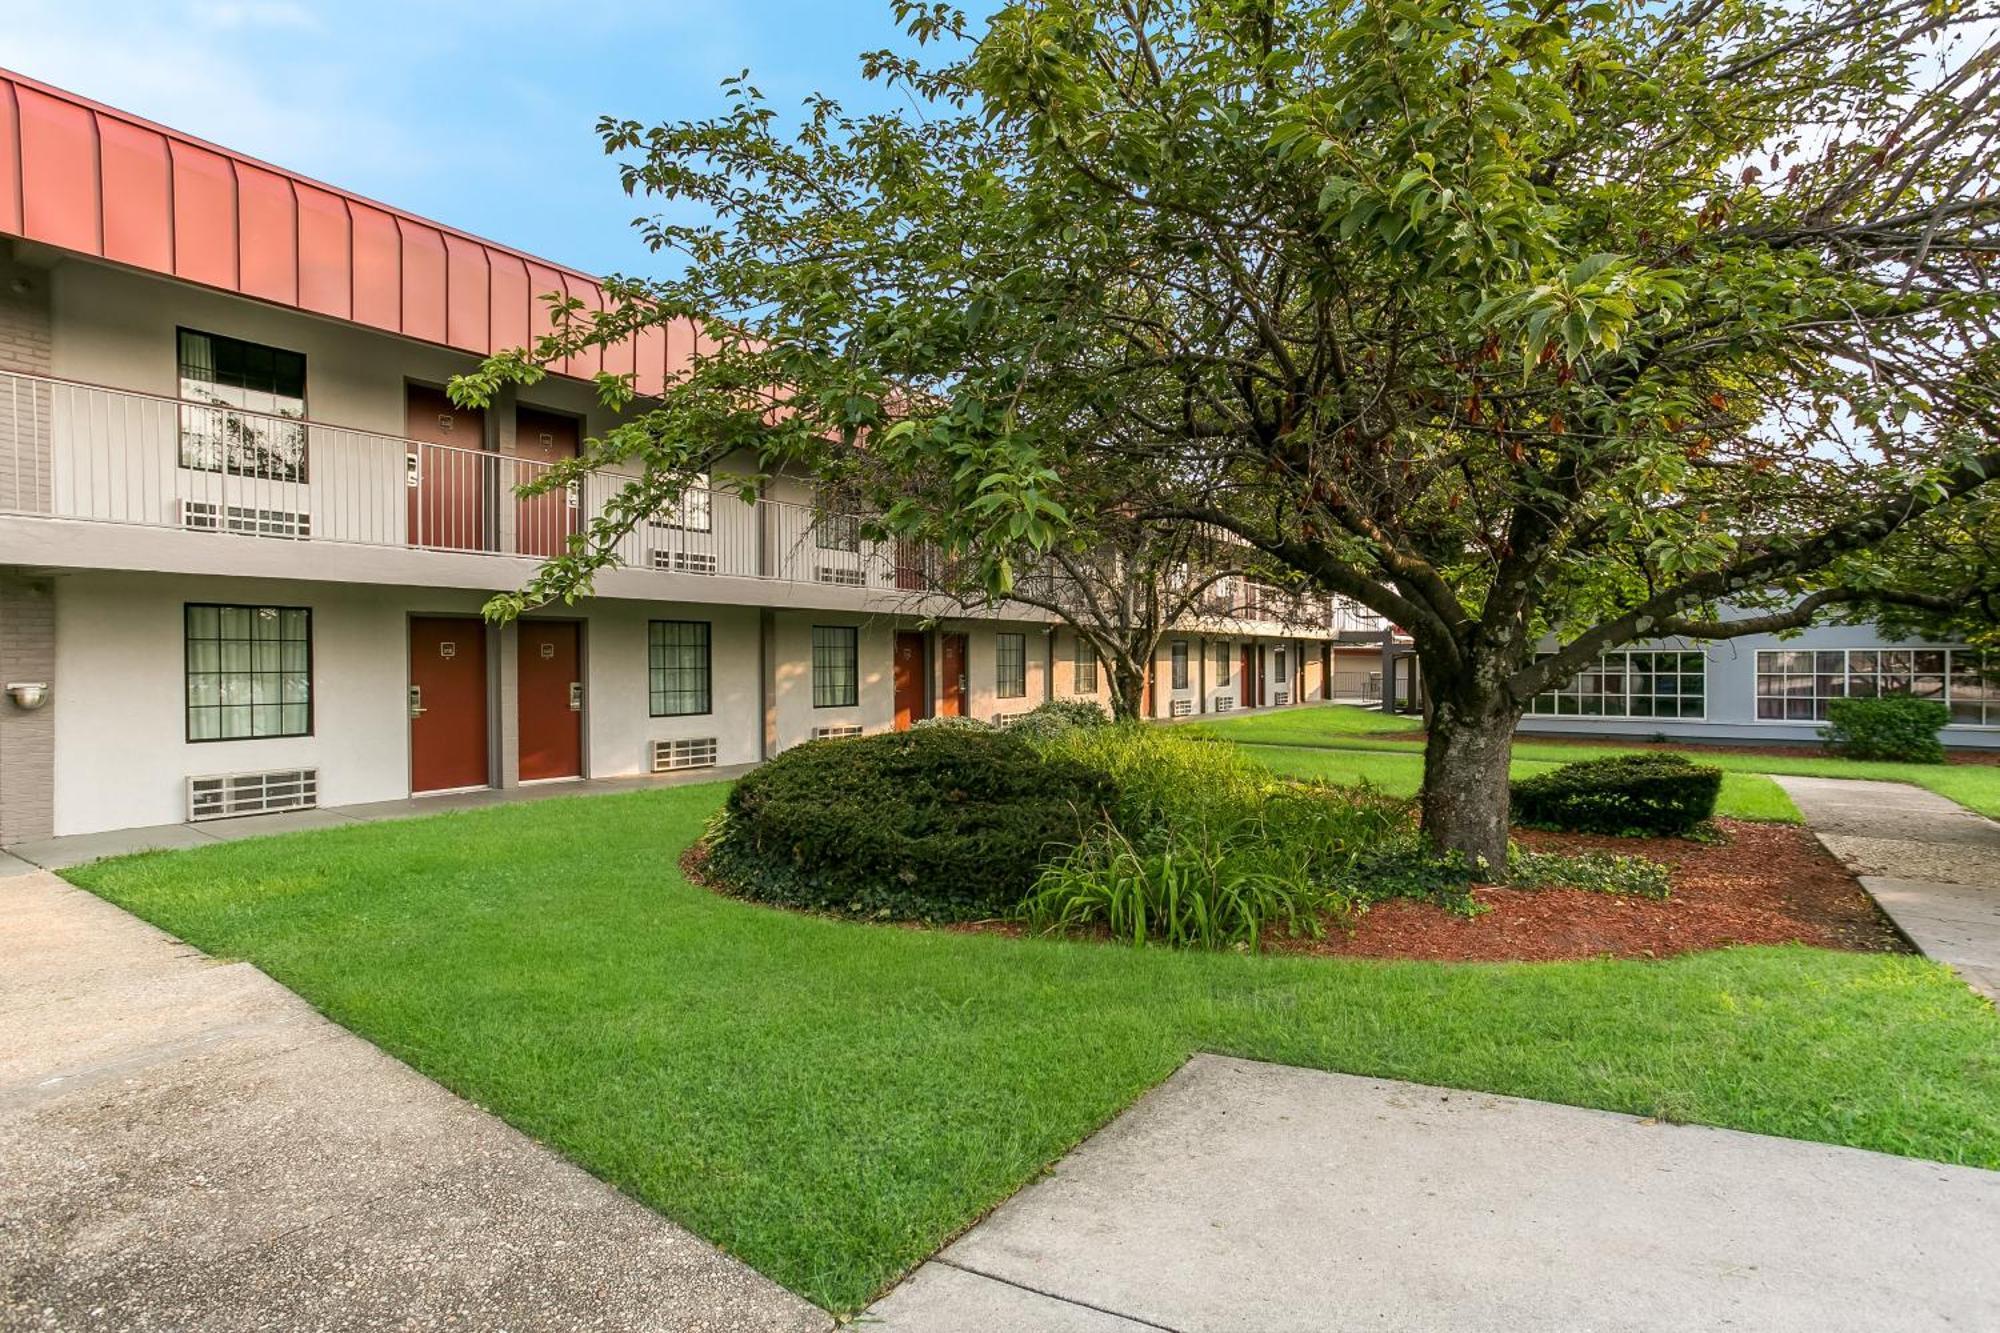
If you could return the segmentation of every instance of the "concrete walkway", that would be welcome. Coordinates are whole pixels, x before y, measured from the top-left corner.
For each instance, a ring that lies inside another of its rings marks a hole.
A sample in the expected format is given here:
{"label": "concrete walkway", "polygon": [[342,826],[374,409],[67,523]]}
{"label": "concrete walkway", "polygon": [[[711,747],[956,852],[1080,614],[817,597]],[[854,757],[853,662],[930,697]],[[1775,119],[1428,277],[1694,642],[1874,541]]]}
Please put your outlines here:
{"label": "concrete walkway", "polygon": [[249,965],[219,963],[43,871],[0,880],[0,1329],[15,1330],[539,1330],[821,1330],[828,1316],[332,1023]]}
{"label": "concrete walkway", "polygon": [[1822,844],[1852,871],[1904,934],[1928,956],[1951,966],[1976,990],[2000,1004],[2000,825],[1933,792],[1903,783],[1788,776],[1776,776]]}
{"label": "concrete walkway", "polygon": [[547,782],[502,789],[496,788],[242,817],[43,838],[11,844],[0,851],[0,878],[37,869],[60,869],[107,857],[143,851],[190,848],[215,842],[394,819],[416,818],[450,812],[578,796],[618,794],[664,787],[733,780],[750,771],[754,765],[737,765],[655,776]]}
{"label": "concrete walkway", "polygon": [[2000,1173],[1514,1099],[1201,1055],[920,1270],[872,1310],[875,1333],[1147,1333],[1326,1333],[1330,1330],[1861,1330],[2000,1329]]}

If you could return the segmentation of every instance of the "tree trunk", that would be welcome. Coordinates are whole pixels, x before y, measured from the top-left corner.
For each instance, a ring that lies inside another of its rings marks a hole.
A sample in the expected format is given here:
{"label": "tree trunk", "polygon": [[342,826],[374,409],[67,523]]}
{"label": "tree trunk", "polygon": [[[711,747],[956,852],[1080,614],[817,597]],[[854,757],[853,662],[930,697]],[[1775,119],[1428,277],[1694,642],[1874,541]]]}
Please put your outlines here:
{"label": "tree trunk", "polygon": [[1110,666],[1111,678],[1111,700],[1114,720],[1127,721],[1140,718],[1145,681],[1143,671],[1128,670],[1114,664]]}
{"label": "tree trunk", "polygon": [[1461,852],[1476,862],[1484,860],[1494,878],[1504,878],[1509,825],[1508,771],[1518,711],[1498,691],[1440,690],[1432,696],[1434,705],[1425,752],[1425,771],[1420,805],[1423,830],[1440,850]]}

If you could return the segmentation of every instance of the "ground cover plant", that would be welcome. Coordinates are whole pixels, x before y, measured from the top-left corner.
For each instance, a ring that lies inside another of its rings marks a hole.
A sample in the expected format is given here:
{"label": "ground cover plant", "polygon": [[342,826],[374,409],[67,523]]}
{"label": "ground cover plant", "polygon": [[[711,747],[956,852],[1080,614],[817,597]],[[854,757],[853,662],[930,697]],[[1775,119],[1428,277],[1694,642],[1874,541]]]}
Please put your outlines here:
{"label": "ground cover plant", "polygon": [[[1511,1094],[2000,1168],[2000,1016],[1943,969],[1914,957],[1794,947],[1739,948],[1654,961],[1459,966],[1160,950],[871,927],[775,910],[690,887],[675,866],[726,795],[715,785],[546,802],[144,855],[72,869],[70,877],[216,956],[248,959],[332,1017],[825,1307],[853,1310],[1199,1050]],[[1726,852],[1687,843],[1691,857]]]}

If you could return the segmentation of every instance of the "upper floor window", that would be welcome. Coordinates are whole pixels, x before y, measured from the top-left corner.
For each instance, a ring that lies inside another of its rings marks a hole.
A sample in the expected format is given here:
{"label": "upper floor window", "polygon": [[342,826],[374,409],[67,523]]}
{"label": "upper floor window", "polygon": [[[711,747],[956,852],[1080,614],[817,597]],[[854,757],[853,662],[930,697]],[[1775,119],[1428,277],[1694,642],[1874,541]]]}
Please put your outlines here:
{"label": "upper floor window", "polygon": [[306,735],[311,734],[311,618],[309,609],[297,607],[189,604],[184,607],[186,736],[189,742]]}
{"label": "upper floor window", "polygon": [[187,403],[180,410],[180,461],[182,467],[294,482],[306,480],[306,430],[302,422],[306,414],[305,393],[306,363],[304,355],[216,334],[181,329],[178,333],[179,396]]}
{"label": "upper floor window", "polygon": [[1026,660],[1025,635],[1017,633],[998,633],[996,637],[996,694],[1002,698],[1019,698],[1026,696]]}
{"label": "upper floor window", "polygon": [[1187,690],[1190,686],[1190,672],[1189,645],[1187,641],[1179,640],[1171,642],[1171,688],[1175,690]]}
{"label": "upper floor window", "polygon": [[678,499],[663,506],[652,520],[656,525],[694,532],[710,532],[713,525],[713,508],[709,473],[703,472],[692,476]]}

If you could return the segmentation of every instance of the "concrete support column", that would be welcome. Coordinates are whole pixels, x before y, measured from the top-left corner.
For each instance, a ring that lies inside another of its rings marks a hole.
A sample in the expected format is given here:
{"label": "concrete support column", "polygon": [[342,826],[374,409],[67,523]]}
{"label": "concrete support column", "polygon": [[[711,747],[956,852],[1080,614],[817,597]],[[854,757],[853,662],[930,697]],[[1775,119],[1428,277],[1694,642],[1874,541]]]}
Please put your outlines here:
{"label": "concrete support column", "polygon": [[778,754],[779,746],[777,669],[778,665],[777,635],[775,612],[769,608],[759,612],[759,693],[762,722],[761,758],[768,760]]}
{"label": "concrete support column", "polygon": [[[51,400],[49,386],[0,377],[0,509],[44,514],[52,511]],[[0,241],[0,370],[45,376],[51,369],[50,273],[18,263],[5,243]]]}
{"label": "concrete support column", "polygon": [[519,637],[518,623],[511,620],[500,626],[488,626],[487,647],[497,668],[491,673],[493,706],[489,718],[490,752],[494,758],[494,785],[506,789],[520,786],[519,685],[518,671]]}
{"label": "concrete support column", "polygon": [[0,696],[0,845],[53,834],[53,756],[61,684],[56,680],[55,591],[53,581],[0,572],[0,685],[41,684],[47,687],[47,698],[38,709],[24,709],[10,697]]}

